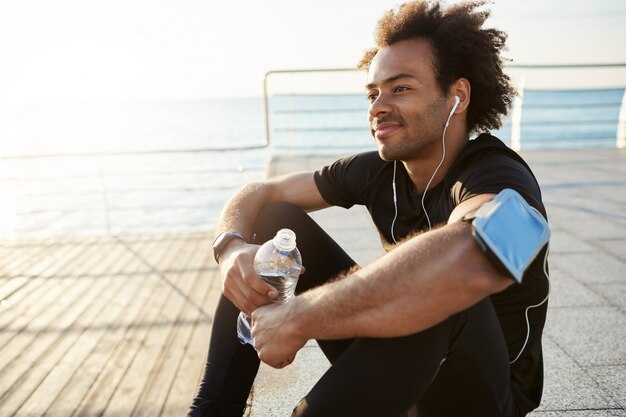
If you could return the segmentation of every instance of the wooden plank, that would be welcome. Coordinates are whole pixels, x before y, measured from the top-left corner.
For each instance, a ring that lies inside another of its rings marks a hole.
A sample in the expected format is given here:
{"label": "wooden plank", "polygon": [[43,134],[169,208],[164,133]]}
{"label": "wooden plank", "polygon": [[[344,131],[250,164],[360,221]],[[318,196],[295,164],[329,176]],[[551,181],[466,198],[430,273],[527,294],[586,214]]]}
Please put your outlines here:
{"label": "wooden plank", "polygon": [[[14,360],[3,369],[3,378],[1,382],[4,392],[0,400],[0,415],[14,415],[23,405],[39,402],[33,393],[45,378],[53,367],[62,359],[66,351],[70,348],[74,341],[74,337],[71,337],[71,332],[63,337],[57,332],[40,332],[34,331],[48,347],[42,352],[40,347],[45,344],[29,344],[33,349],[26,349],[24,355],[20,355],[19,360]],[[80,293],[84,295],[83,286],[93,291],[93,297],[82,296],[78,298],[68,307],[71,312],[64,315],[57,315],[59,319],[55,321],[60,328],[68,328],[79,319],[90,316],[91,306],[94,302],[98,292],[105,289],[108,284],[108,280],[97,280],[93,283],[86,279],[78,281],[76,287],[80,289]],[[34,362],[26,361],[32,357]],[[61,299],[59,304],[66,304]],[[19,342],[21,338],[13,339]],[[24,372],[25,365],[29,365]],[[3,386],[10,383],[9,387]],[[20,357],[25,356],[24,360]]]}
{"label": "wooden plank", "polygon": [[[72,417],[102,415],[106,409],[111,398],[127,371],[128,367],[141,348],[142,343],[149,328],[145,324],[145,318],[149,316],[153,305],[162,295],[163,284],[158,276],[142,276],[143,290],[139,297],[129,305],[129,309],[122,316],[122,322],[115,336],[119,336],[113,352],[109,355],[101,370],[78,406],[72,413]],[[172,261],[177,253],[172,246],[172,242],[168,240],[169,246],[161,244],[159,248],[154,249],[154,242],[149,242],[153,249]],[[139,267],[139,263],[135,264]]]}
{"label": "wooden plank", "polygon": [[[22,357],[21,366],[6,368],[11,374],[2,373],[2,380],[21,387],[4,393],[4,401],[0,403],[0,416],[17,406],[21,407],[18,415],[68,415],[75,408],[74,415],[80,415],[89,397],[93,397],[94,387],[103,382],[101,376],[126,339],[127,331],[142,326],[131,320],[126,326],[116,326],[119,338],[117,342],[106,342],[113,332],[106,326],[117,313],[120,320],[128,318],[127,313],[138,311],[145,322],[156,312],[159,320],[172,316],[167,307],[177,298],[184,300],[174,312],[179,311],[177,320],[162,327],[153,319],[140,342],[162,340],[148,388],[141,398],[149,398],[155,390],[166,393],[161,401],[164,402],[178,368],[174,364],[183,360],[178,357],[179,334],[192,335],[188,320],[182,323],[180,317],[187,314],[189,302],[201,303],[202,288],[208,287],[209,283],[198,281],[207,258],[199,248],[210,239],[205,233],[190,238],[185,235],[143,237],[129,241],[121,257],[118,249],[108,250],[111,241],[100,239],[93,242],[93,247],[85,248],[69,269],[65,264],[66,275],[57,274],[62,268],[55,268],[55,279],[39,280],[45,282],[58,281],[56,285],[73,294],[72,290],[77,291],[79,276],[82,281],[102,282],[114,271],[123,273],[134,272],[135,277],[122,275],[112,279],[127,283],[121,287],[123,294],[131,294],[126,302],[120,302],[119,297],[113,297],[118,306],[108,305],[105,311],[102,293],[91,300],[89,313],[81,315],[81,332],[55,340],[53,331],[43,331]],[[158,278],[155,291],[166,295],[160,309],[153,307],[160,297],[151,297],[153,306],[137,303],[137,292],[146,287],[145,282],[150,271],[158,273],[167,269],[167,274]],[[172,251],[164,247],[163,239],[180,241],[178,250]],[[130,366],[137,362],[144,352],[137,350],[131,357]],[[122,377],[136,373],[128,368],[123,371]],[[97,291],[111,291],[112,287],[110,283]],[[43,320],[31,323],[41,329],[45,322]],[[129,291],[128,281],[135,282],[135,291]],[[56,311],[52,305],[43,316],[50,318],[50,311]],[[168,328],[165,339],[153,335],[162,333]],[[60,321],[58,326],[71,326],[68,322]],[[30,264],[30,268],[41,269],[41,265]],[[96,314],[98,304],[104,313]],[[47,263],[56,257],[47,255]],[[101,349],[104,341],[109,349]],[[135,381],[128,376],[122,380]],[[159,343],[152,343],[153,351]],[[38,310],[27,309],[32,314]],[[192,393],[184,401],[190,401]],[[196,367],[201,370],[202,362]],[[179,298],[187,295],[190,299]]]}
{"label": "wooden plank", "polygon": [[20,289],[28,283],[30,279],[26,277],[17,275],[19,276],[4,279],[0,285],[0,308],[2,304],[7,305],[9,301],[9,297]]}
{"label": "wooden plank", "polygon": [[[62,329],[68,327],[90,308],[90,303],[99,296],[98,292],[106,282],[102,279],[90,280],[86,278],[75,277],[70,279],[61,279],[61,294],[55,294],[55,299],[52,305],[30,317],[31,321],[24,327],[15,342],[5,347],[0,358],[0,369],[3,369],[3,383],[11,385],[16,381],[26,377],[25,373],[30,369],[35,367],[38,361],[59,343],[60,336],[53,332],[45,331],[46,326],[58,326]],[[0,382],[0,392],[4,392],[3,397],[7,397],[11,388],[7,388]],[[59,281],[50,278],[46,281]]]}
{"label": "wooden plank", "polygon": [[214,310],[221,294],[221,279],[218,269],[214,268],[209,271],[200,273],[200,279],[209,282],[210,286],[204,294],[200,302],[206,312],[211,312],[208,317],[203,313],[198,312],[191,331],[180,354],[180,360],[160,416],[167,417],[183,416],[186,412],[194,397],[200,382],[207,356]]}
{"label": "wooden plank", "polygon": [[[165,403],[187,341],[193,329],[194,322],[198,319],[198,315],[207,314],[202,310],[201,303],[203,298],[211,283],[207,280],[202,280],[203,276],[193,266],[188,272],[182,271],[181,278],[183,283],[188,289],[184,292],[187,298],[177,297],[173,300],[178,303],[172,303],[167,309],[176,315],[173,324],[168,330],[168,334],[164,334],[166,329],[157,329],[164,335],[164,342],[159,355],[132,415],[136,417],[153,417],[159,415]],[[207,258],[208,252],[203,244],[196,241],[196,250],[188,266],[196,265],[199,261]]]}
{"label": "wooden plank", "polygon": [[71,274],[82,277],[96,277],[104,275],[111,275],[107,273],[110,269],[127,250],[114,239],[107,239],[107,240],[98,244],[94,245],[91,258],[85,260],[85,262],[78,264],[72,269]]}
{"label": "wooden plank", "polygon": [[[46,412],[46,416],[55,416],[64,417],[70,415],[82,400],[102,369],[106,362],[107,357],[111,355],[115,346],[109,334],[106,335],[102,334],[100,338],[103,341],[98,342],[75,369],[72,376],[61,391],[56,399],[51,403]],[[131,280],[125,279],[129,282],[124,288],[124,293],[132,295],[123,300],[123,304],[117,299],[117,310],[106,313],[110,316],[103,320],[109,323],[115,323],[115,328],[122,329],[119,325],[122,314],[128,305],[134,302],[135,294],[141,291],[143,285],[143,281],[139,276]],[[115,338],[115,343],[122,339],[122,334]]]}
{"label": "wooden plank", "polygon": [[81,244],[72,243],[62,240],[58,241],[36,264],[29,268],[24,268],[22,274],[35,277],[56,277],[59,270],[68,265],[72,265],[71,258],[82,251],[85,251],[89,248],[96,248],[101,246],[98,240],[92,238]]}
{"label": "wooden plank", "polygon": [[[0,335],[0,347],[4,346],[14,335],[27,325],[33,317],[45,316],[52,317],[52,312],[47,309],[51,308],[54,312],[57,299],[61,298],[65,291],[77,281],[75,275],[73,278],[59,279],[35,279],[31,278],[25,286],[21,287],[19,292],[13,294],[8,300],[8,309],[3,309],[0,313],[0,328],[11,328],[14,332],[6,332]],[[90,257],[92,251],[87,249],[93,249],[88,247],[82,247],[83,250],[78,253],[76,257],[64,260],[57,265],[59,276],[73,268],[73,264],[84,262],[86,258]]]}
{"label": "wooden plank", "polygon": [[79,276],[85,276],[89,275],[90,271],[98,265],[98,263],[105,259],[107,253],[115,247],[117,243],[112,239],[108,237],[105,237],[91,243],[86,249],[90,256],[81,258],[80,262],[74,262],[66,273],[66,275]]}
{"label": "wooden plank", "polygon": [[[46,343],[37,343],[34,347],[32,355],[35,359],[35,363],[31,363],[25,358],[24,362],[31,365],[19,380],[19,388],[12,393],[11,402],[17,403],[21,400],[21,407],[17,410],[17,415],[43,415],[46,410],[41,407],[48,402],[50,397],[54,398],[55,392],[65,385],[64,379],[67,368],[75,367],[75,361],[79,360],[79,353],[97,342],[97,338],[91,337],[98,331],[104,331],[104,327],[99,327],[97,322],[106,304],[124,282],[122,278],[113,281],[104,279],[96,280],[93,289],[95,296],[85,300],[87,306],[77,315],[73,312],[68,312],[67,321],[74,320],[69,326],[60,327],[55,331],[47,332],[44,337],[48,336],[48,348],[42,352],[40,346]],[[89,329],[94,327],[95,331]]]}
{"label": "wooden plank", "polygon": [[14,276],[14,271],[26,269],[26,265],[37,263],[41,257],[56,244],[53,242],[43,242],[45,243],[33,244],[16,244],[9,246],[10,250],[11,256],[7,257],[2,257],[0,263],[0,276]]}
{"label": "wooden plank", "polygon": [[[102,417],[125,415],[131,415],[146,385],[158,367],[158,360],[177,313],[184,301],[184,296],[192,285],[184,280],[182,274],[173,274],[167,277],[170,282],[161,288],[160,295],[152,306],[152,311],[143,319],[148,325],[148,330],[142,343],[141,354],[134,357],[118,387],[110,401]],[[192,254],[184,250],[184,244],[181,253],[172,265],[174,268],[185,265]]]}
{"label": "wooden plank", "polygon": [[174,268],[178,265],[185,265],[181,261],[180,256],[183,256],[185,250],[184,245],[186,240],[176,236],[170,236],[166,235],[159,238],[159,240],[168,242],[175,245],[174,246],[180,253],[172,259],[157,252],[146,250],[146,246],[139,246],[133,241],[126,241],[122,240],[131,250],[135,252],[137,257],[143,262],[146,272],[156,272],[160,273],[170,268]]}
{"label": "wooden plank", "polygon": [[176,243],[174,240],[165,238],[157,239],[149,239],[145,238],[141,240],[134,239],[130,240],[126,239],[123,237],[118,237],[120,243],[126,247],[129,252],[133,254],[132,262],[122,266],[120,273],[126,273],[130,272],[135,275],[140,274],[144,274],[148,275],[152,272],[152,266],[146,263],[146,254],[159,257],[166,256],[167,252],[164,251],[163,245],[169,245],[170,247],[174,247]]}
{"label": "wooden plank", "polygon": [[[22,299],[27,296],[33,298],[39,296],[36,292],[38,288],[44,284],[44,281],[32,276],[34,260],[33,262],[24,266],[27,269],[21,269],[12,271],[11,279],[19,277],[18,281],[11,284],[12,291],[5,292],[2,297],[4,310],[3,318],[4,322],[0,321],[0,327],[2,327],[6,321],[12,319],[11,313],[16,316],[22,315],[21,306],[26,307],[32,305],[32,303]],[[62,265],[72,258],[69,254],[66,258],[58,257],[56,262],[42,262],[36,265],[38,269],[33,270],[36,274],[46,270],[51,271],[56,271]],[[78,253],[76,249],[73,253],[75,255]],[[16,282],[23,284],[21,285],[15,285]],[[22,278],[30,278],[25,280]]]}
{"label": "wooden plank", "polygon": [[[117,260],[119,261],[112,265],[108,273],[115,275],[126,275],[132,277],[137,277],[143,270],[143,273],[147,273],[142,262],[136,256],[135,251],[128,248],[128,237],[114,237],[120,245],[124,247],[125,252],[125,257]],[[158,240],[140,239],[138,245],[153,248],[152,250],[165,244],[165,240]],[[168,240],[167,244],[171,244]]]}
{"label": "wooden plank", "polygon": [[[35,311],[34,315],[21,317],[13,323],[9,323],[6,327],[3,327],[3,340],[6,335],[6,341],[0,349],[0,368],[5,376],[11,367],[16,365],[21,357],[31,345],[38,342],[38,336],[43,333],[47,325],[56,323],[61,320],[65,310],[80,301],[82,296],[89,291],[91,283],[85,280],[81,281],[76,281],[74,285],[68,285],[65,292],[60,292],[53,303],[46,309]],[[65,284],[73,284],[74,282],[69,281]],[[0,381],[0,388],[1,386],[4,381]]]}
{"label": "wooden plank", "polygon": [[[202,268],[209,274],[212,286],[208,293],[204,304],[207,306],[205,310],[211,314],[209,323],[199,322],[195,328],[193,341],[189,348],[190,352],[181,365],[180,373],[196,377],[190,378],[192,382],[184,379],[183,384],[192,384],[191,390],[195,396],[196,390],[200,383],[203,376],[204,367],[208,354],[208,348],[210,341],[211,329],[213,322],[214,313],[222,293],[222,279],[219,268],[213,259],[209,258]],[[197,358],[202,358],[199,362]],[[189,386],[185,389],[189,390]]]}
{"label": "wooden plank", "polygon": [[49,258],[45,261],[41,261],[33,264],[24,265],[22,269],[15,270],[13,276],[24,276],[33,279],[31,286],[26,293],[31,295],[35,286],[42,285],[43,281],[38,278],[45,276],[54,276],[58,274],[62,268],[66,267],[82,257],[86,257],[83,253],[84,249],[90,244],[86,242],[81,245],[72,245],[66,250],[62,247],[58,245],[50,245],[50,251],[57,252],[54,259]]}
{"label": "wooden plank", "polygon": [[[32,406],[32,402],[27,400],[33,393],[28,391],[36,388],[46,377],[50,371],[56,366],[66,353],[74,344],[76,337],[61,337],[40,355],[39,361],[28,373],[25,377],[26,384],[20,384],[25,386],[20,393],[22,397],[28,397],[19,405],[20,396],[11,403],[19,406]],[[94,298],[84,298],[79,301],[92,305],[103,299],[98,297],[102,290],[106,291],[108,287],[103,287],[97,285],[99,284],[107,286],[108,280],[95,277],[90,279],[85,277],[78,279],[78,282],[88,283],[91,281],[96,283],[95,288]],[[83,314],[83,321],[86,317],[92,319],[98,315],[91,314]],[[36,345],[40,351],[44,348],[42,343]],[[66,327],[71,326],[71,323],[61,323],[60,325]],[[120,277],[122,283],[127,281],[125,277]],[[39,404],[39,398],[34,402]],[[91,308],[91,312],[95,311]]]}
{"label": "wooden plank", "polygon": [[[11,297],[11,312],[4,312],[0,318],[0,323],[6,331],[0,338],[0,346],[4,346],[12,337],[27,327],[32,320],[37,320],[40,326],[45,326],[45,319],[54,321],[63,305],[73,303],[72,294],[79,298],[80,293],[75,293],[80,286],[76,286],[77,281],[75,277],[66,279],[58,277],[56,278],[37,279],[29,278],[30,282],[42,283],[38,286],[34,284],[21,289],[20,293]],[[69,261],[57,268],[61,270],[68,267]],[[88,256],[84,251],[76,259]]]}
{"label": "wooden plank", "polygon": [[[20,274],[31,277],[50,276],[56,265],[63,264],[67,259],[67,252],[72,250],[73,245],[69,246],[63,245],[59,243],[55,240],[45,245],[45,250],[38,256],[32,259],[33,262],[23,263],[19,268]],[[87,247],[91,242],[86,242]]]}
{"label": "wooden plank", "polygon": [[[73,373],[57,396],[47,409],[46,416],[54,416],[65,417],[71,415],[77,408],[104,368],[116,347],[123,338],[125,331],[131,323],[137,312],[142,308],[141,295],[147,289],[142,275],[128,278],[128,275],[117,275],[116,279],[123,279],[124,285],[109,302],[107,310],[99,315],[101,333],[95,337],[92,333],[91,337],[97,341]],[[94,325],[96,331],[98,326]]]}
{"label": "wooden plank", "polygon": [[[105,290],[93,301],[92,310],[97,311],[92,318],[92,322],[85,320],[83,327],[91,327],[90,331],[83,331],[80,335],[76,336],[76,340],[63,356],[62,360],[55,366],[32,394],[38,401],[30,401],[19,410],[20,414],[29,415],[43,415],[75,374],[82,364],[95,348],[102,337],[105,333],[112,314],[115,319],[123,310],[122,306],[112,302],[118,295],[121,290],[126,291],[125,284],[129,281],[124,277],[114,277]],[[73,409],[65,409],[64,415],[68,415]],[[66,407],[71,405],[66,403]],[[105,307],[108,311],[104,312]]]}

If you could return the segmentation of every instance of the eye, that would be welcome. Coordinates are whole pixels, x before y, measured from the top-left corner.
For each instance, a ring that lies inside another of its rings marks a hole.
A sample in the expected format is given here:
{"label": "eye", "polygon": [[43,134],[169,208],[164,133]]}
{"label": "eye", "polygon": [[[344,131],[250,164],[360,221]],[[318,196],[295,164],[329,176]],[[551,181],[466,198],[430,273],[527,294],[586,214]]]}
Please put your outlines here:
{"label": "eye", "polygon": [[377,94],[373,92],[371,92],[367,94],[367,98],[368,102],[372,103],[372,102],[376,100],[377,96]]}
{"label": "eye", "polygon": [[408,87],[404,86],[398,86],[394,87],[394,93],[399,93],[403,92],[408,91]]}

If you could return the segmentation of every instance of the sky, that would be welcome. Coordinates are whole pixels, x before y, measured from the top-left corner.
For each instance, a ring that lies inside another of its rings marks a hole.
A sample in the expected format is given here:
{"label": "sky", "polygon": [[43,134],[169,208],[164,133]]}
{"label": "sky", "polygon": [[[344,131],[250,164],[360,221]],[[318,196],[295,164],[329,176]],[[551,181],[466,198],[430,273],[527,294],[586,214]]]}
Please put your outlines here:
{"label": "sky", "polygon": [[[263,0],[217,1],[211,0],[55,0],[0,0],[0,105],[64,101],[156,100],[262,96],[262,80],[266,71],[278,69],[354,67],[365,50],[372,46],[375,23],[384,12],[400,3],[393,0]],[[626,62],[626,3],[618,0],[495,0],[491,5],[492,15],[488,25],[507,31],[509,37],[507,57],[519,64]],[[595,78],[605,83],[626,84],[623,68]]]}

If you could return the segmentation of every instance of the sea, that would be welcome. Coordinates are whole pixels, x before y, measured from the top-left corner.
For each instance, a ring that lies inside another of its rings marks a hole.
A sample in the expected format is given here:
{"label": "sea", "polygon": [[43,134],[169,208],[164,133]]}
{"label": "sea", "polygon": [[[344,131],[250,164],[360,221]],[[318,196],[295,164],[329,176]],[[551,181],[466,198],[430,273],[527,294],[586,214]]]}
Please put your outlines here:
{"label": "sea", "polygon": [[[211,231],[224,203],[243,183],[263,179],[269,158],[275,154],[298,155],[325,154],[338,156],[376,148],[366,125],[368,103],[362,93],[356,94],[278,94],[269,98],[266,112],[263,98],[244,98],[143,102],[30,104],[0,110],[0,240],[38,239],[62,236],[85,236]],[[520,123],[521,149],[558,149],[578,147],[615,147],[620,111],[624,97],[624,88],[585,90],[528,90],[524,92]],[[511,146],[513,119],[509,116],[495,135]]]}

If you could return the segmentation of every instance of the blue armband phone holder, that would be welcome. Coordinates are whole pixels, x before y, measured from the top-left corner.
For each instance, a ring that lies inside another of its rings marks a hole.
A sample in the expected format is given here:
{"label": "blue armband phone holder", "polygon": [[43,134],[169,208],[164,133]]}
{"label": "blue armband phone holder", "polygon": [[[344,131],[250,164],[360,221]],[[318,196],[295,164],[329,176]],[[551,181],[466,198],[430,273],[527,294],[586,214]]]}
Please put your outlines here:
{"label": "blue armband phone holder", "polygon": [[519,283],[521,283],[524,272],[548,242],[550,238],[550,231],[547,222],[538,210],[529,205],[517,192],[511,189],[504,189],[491,201],[485,204],[478,209],[472,222],[474,238],[496,267],[506,272]]}

